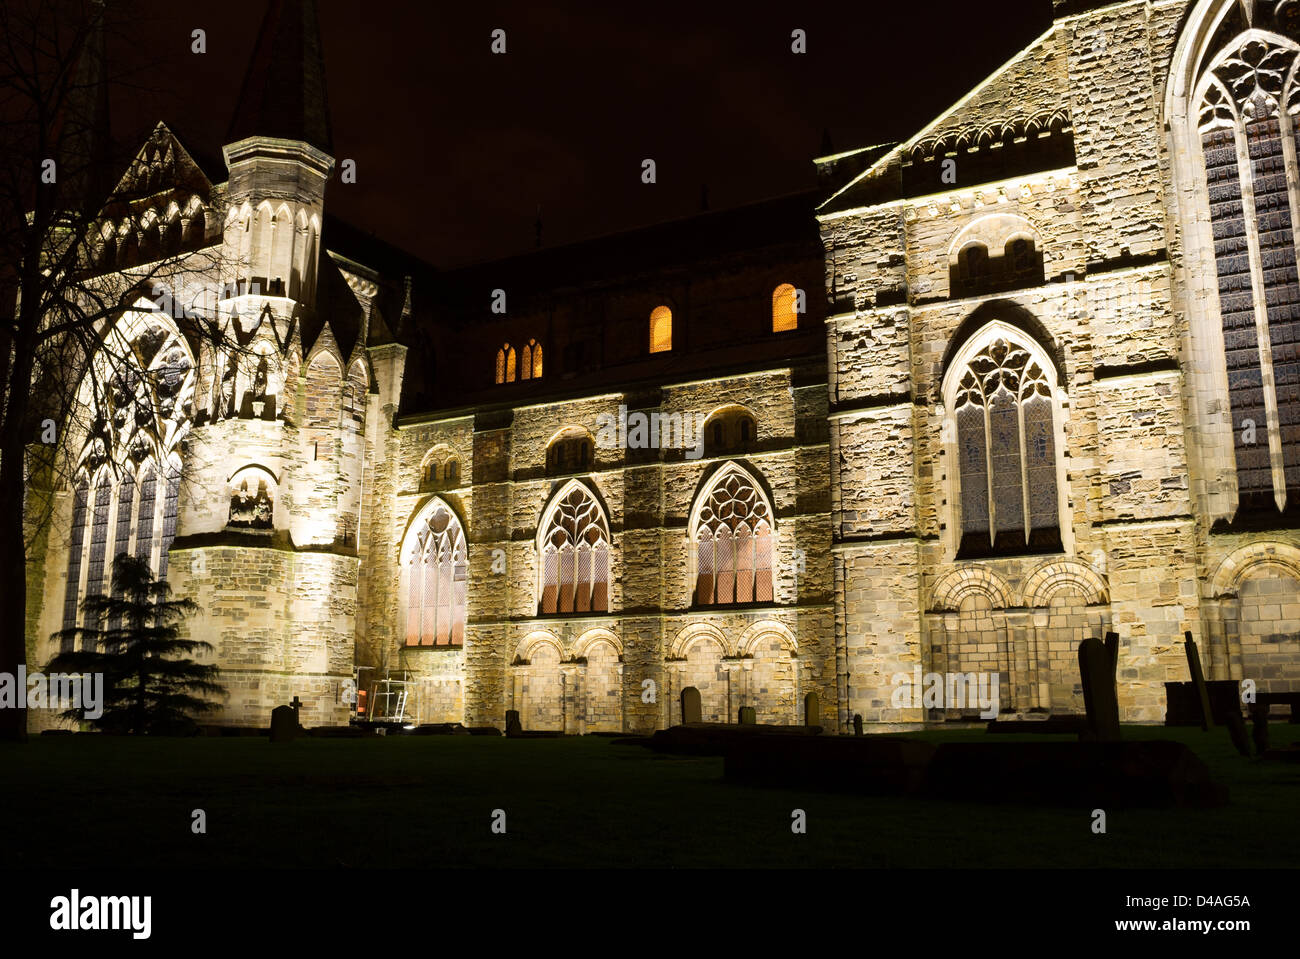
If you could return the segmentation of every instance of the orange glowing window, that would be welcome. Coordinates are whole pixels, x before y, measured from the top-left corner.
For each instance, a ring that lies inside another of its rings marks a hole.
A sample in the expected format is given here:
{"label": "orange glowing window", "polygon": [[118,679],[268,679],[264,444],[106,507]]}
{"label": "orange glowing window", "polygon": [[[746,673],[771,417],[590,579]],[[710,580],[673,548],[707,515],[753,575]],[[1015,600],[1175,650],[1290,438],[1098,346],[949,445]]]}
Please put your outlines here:
{"label": "orange glowing window", "polygon": [[530,340],[523,353],[523,364],[521,374],[522,379],[534,378],[541,378],[543,374],[543,355],[542,346],[535,340]]}
{"label": "orange glowing window", "polygon": [[497,353],[496,361],[495,382],[499,384],[516,382],[516,366],[517,358],[515,350],[507,342]]}
{"label": "orange glowing window", "polygon": [[666,306],[659,306],[650,315],[650,353],[672,351],[672,311]]}
{"label": "orange glowing window", "polygon": [[772,299],[773,309],[773,332],[780,332],[798,329],[798,292],[793,285],[783,284],[774,291]]}

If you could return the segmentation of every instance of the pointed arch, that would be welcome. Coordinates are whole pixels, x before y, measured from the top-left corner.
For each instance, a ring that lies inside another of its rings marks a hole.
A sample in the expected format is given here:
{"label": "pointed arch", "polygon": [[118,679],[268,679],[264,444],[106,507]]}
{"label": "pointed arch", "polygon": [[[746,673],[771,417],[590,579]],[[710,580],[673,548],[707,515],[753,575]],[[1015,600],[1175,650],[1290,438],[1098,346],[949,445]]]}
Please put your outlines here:
{"label": "pointed arch", "polygon": [[578,480],[568,480],[552,497],[542,514],[536,545],[539,561],[538,602],[539,613],[607,612],[609,608],[609,588],[611,557],[611,538],[607,513],[604,506],[590,487]]}
{"label": "pointed arch", "polygon": [[292,262],[295,233],[293,215],[287,203],[281,203],[272,217],[270,227],[271,236],[268,254],[268,294],[284,296],[290,295]]}
{"label": "pointed arch", "polygon": [[695,605],[703,606],[773,602],[776,541],[776,520],[768,492],[755,476],[735,462],[728,462],[701,485],[692,508],[689,527],[695,586]]}
{"label": "pointed arch", "polygon": [[400,548],[401,594],[405,599],[405,644],[409,646],[463,646],[467,604],[468,572],[467,539],[463,524],[454,509],[444,499],[434,496],[423,505],[408,526]]}
{"label": "pointed arch", "polygon": [[304,428],[337,426],[336,400],[342,385],[343,363],[335,351],[323,347],[308,361],[304,387],[305,393]]}
{"label": "pointed arch", "polygon": [[297,214],[294,223],[292,260],[292,269],[289,281],[289,296],[296,298],[302,298],[303,284],[307,272],[306,268],[309,243],[309,228],[306,212],[300,209]]}
{"label": "pointed arch", "polygon": [[179,252],[182,246],[181,209],[174,200],[169,202],[162,217],[163,229],[161,247],[163,252],[167,255],[173,255]]}
{"label": "pointed arch", "polygon": [[[78,387],[78,404],[89,412],[90,428],[72,438],[73,448],[78,448],[63,615],[64,627],[77,626],[82,600],[103,593],[110,587],[114,557],[131,552],[149,564],[158,578],[166,579],[167,553],[176,530],[181,469],[180,450],[189,426],[196,375],[192,351],[170,316],[142,298],[105,333],[101,347]],[[167,464],[160,476],[155,463]]]}
{"label": "pointed arch", "polygon": [[344,385],[344,395],[343,408],[345,414],[350,414],[354,421],[359,422],[364,418],[365,406],[365,399],[369,389],[369,372],[363,359],[358,357],[352,364],[349,370],[347,379]]}
{"label": "pointed arch", "polygon": [[497,351],[495,371],[495,383],[499,385],[515,382],[517,357],[515,349],[507,342]]}
{"label": "pointed arch", "polygon": [[955,553],[959,558],[1062,551],[1062,535],[1070,526],[1061,519],[1066,514],[1063,412],[1063,394],[1057,371],[1047,352],[1019,329],[995,319],[974,332],[955,352],[942,380],[945,426],[943,442],[956,467],[948,475]]}
{"label": "pointed arch", "polygon": [[1295,241],[1300,232],[1300,167],[1295,160],[1300,139],[1300,33],[1289,19],[1294,5],[1205,0],[1193,8],[1175,47],[1164,98],[1175,198],[1185,252],[1181,288],[1192,344],[1186,373],[1206,474],[1222,476],[1205,494],[1209,521],[1233,521],[1250,513],[1265,517],[1300,510],[1300,403],[1294,390],[1300,379],[1300,322],[1293,305],[1300,300],[1300,264]]}
{"label": "pointed arch", "polygon": [[317,282],[319,254],[320,219],[314,214],[309,218],[304,255],[304,262],[302,288],[299,299],[309,302],[313,302]]}

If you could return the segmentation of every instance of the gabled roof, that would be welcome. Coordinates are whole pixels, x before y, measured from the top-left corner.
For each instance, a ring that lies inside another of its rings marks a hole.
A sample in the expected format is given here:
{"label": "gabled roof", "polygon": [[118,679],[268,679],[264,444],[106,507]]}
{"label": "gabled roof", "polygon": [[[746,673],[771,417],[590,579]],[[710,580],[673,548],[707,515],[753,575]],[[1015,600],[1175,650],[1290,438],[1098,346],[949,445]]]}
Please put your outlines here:
{"label": "gabled roof", "polygon": [[[855,154],[843,154],[817,161],[824,181],[839,174],[840,185],[816,210],[820,215],[924,195],[1075,164],[1072,128],[1068,108],[1067,52],[1061,49],[1056,23],[916,135],[873,158],[865,170],[851,162]],[[944,159],[956,159],[956,184],[942,178]]]}
{"label": "gabled roof", "polygon": [[332,153],[332,138],[327,100],[323,54],[316,0],[272,0],[262,24],[226,142],[233,143],[251,136],[264,136],[305,142],[327,153]]}
{"label": "gabled roof", "polygon": [[206,200],[210,198],[212,184],[208,177],[181,142],[163,122],[159,122],[144,141],[109,195],[110,204],[115,204],[164,192],[186,192],[196,194]]}

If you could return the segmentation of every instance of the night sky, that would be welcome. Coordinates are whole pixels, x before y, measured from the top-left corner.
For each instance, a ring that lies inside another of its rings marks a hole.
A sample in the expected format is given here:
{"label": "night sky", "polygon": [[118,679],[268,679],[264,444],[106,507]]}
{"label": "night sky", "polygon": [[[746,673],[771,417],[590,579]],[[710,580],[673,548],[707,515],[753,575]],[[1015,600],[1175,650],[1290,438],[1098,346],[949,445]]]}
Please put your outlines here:
{"label": "night sky", "polygon": [[[1051,0],[1001,0],[996,4],[839,2],[764,4],[726,2],[464,3],[321,0],[321,20],[336,157],[357,160],[357,184],[331,183],[326,198],[327,211],[445,268],[533,249],[537,208],[541,205],[546,247],[693,214],[701,208],[701,186],[707,183],[710,209],[724,209],[814,186],[813,162],[828,129],[835,152],[908,137],[1051,25]],[[119,78],[112,102],[114,134],[126,142],[163,119],[196,151],[218,158],[266,5],[265,0],[225,0],[219,3],[134,0],[142,16],[109,42],[110,69]],[[659,182],[649,187],[639,180],[643,158],[656,160]],[[497,26],[507,31],[507,54],[490,53],[490,33]],[[207,30],[207,55],[190,53],[192,29]],[[791,54],[791,30],[807,30],[808,53]]]}

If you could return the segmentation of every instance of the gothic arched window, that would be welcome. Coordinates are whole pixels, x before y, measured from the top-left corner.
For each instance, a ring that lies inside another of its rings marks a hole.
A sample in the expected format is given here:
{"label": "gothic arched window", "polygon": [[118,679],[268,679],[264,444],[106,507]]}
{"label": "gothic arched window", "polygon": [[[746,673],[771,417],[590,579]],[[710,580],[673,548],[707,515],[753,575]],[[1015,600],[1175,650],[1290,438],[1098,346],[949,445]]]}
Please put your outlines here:
{"label": "gothic arched window", "polygon": [[464,640],[468,568],[466,539],[461,524],[449,507],[439,500],[435,500],[408,532],[406,569],[407,583],[407,611],[406,644],[410,646],[461,646]]}
{"label": "gothic arched window", "polygon": [[565,486],[544,515],[539,539],[540,569],[539,613],[607,612],[610,565],[610,537],[607,519],[598,501],[586,487],[575,481]]}
{"label": "gothic arched window", "polygon": [[506,343],[498,351],[496,359],[495,378],[495,384],[513,383],[516,379],[516,372],[517,354],[513,347]]}
{"label": "gothic arched window", "polygon": [[1291,39],[1257,30],[1239,36],[1214,58],[1198,84],[1198,127],[1216,269],[1218,302],[1232,424],[1239,513],[1283,510],[1300,502],[1300,286],[1294,229],[1298,199],[1291,184],[1300,183],[1294,148],[1300,128],[1300,86],[1295,77],[1300,47]]}
{"label": "gothic arched window", "polygon": [[959,357],[959,364],[949,373],[950,389],[949,414],[955,426],[960,507],[960,557],[1054,551],[1061,549],[1058,499],[1056,426],[1049,367],[1025,342],[998,330],[975,338]]}
{"label": "gothic arched window", "polygon": [[81,602],[89,596],[102,595],[111,583],[113,559],[121,553],[133,554],[148,563],[159,579],[166,579],[168,551],[176,533],[181,471],[178,450],[192,420],[195,369],[188,347],[173,324],[152,313],[128,312],[106,338],[78,392],[78,408],[87,426],[78,462],[74,489],[63,617],[64,628],[78,626]]}
{"label": "gothic arched window", "polygon": [[699,606],[773,602],[774,530],[772,510],[762,490],[751,476],[739,467],[728,465],[719,472],[702,494],[691,531],[696,563],[695,603]]}
{"label": "gothic arched window", "polygon": [[543,370],[543,359],[542,346],[534,339],[530,339],[529,343],[525,345],[522,351],[520,369],[520,379],[525,380],[541,378]]}

